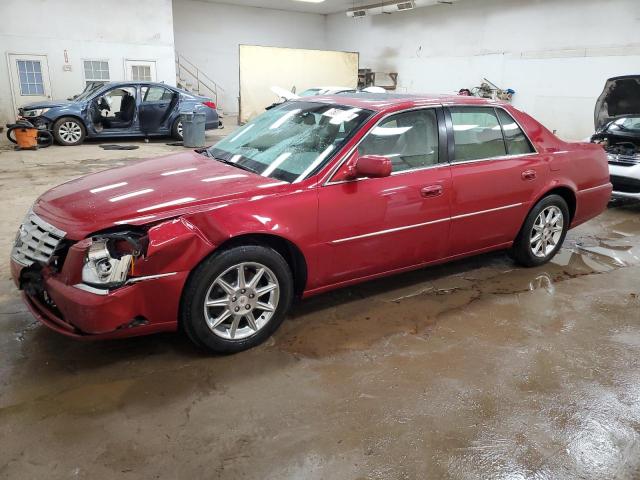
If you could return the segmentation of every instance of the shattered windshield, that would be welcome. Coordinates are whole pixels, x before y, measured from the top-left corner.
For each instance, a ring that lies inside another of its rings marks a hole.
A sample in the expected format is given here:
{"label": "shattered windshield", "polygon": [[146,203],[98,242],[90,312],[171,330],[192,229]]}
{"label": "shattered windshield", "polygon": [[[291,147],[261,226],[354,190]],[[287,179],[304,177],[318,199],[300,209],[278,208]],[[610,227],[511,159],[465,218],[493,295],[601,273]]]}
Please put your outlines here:
{"label": "shattered windshield", "polygon": [[241,168],[253,171],[263,176],[293,183],[299,181],[316,172],[343,146],[371,115],[371,111],[342,105],[295,101],[285,103],[264,113],[209,149],[208,153],[215,158],[234,164]]}

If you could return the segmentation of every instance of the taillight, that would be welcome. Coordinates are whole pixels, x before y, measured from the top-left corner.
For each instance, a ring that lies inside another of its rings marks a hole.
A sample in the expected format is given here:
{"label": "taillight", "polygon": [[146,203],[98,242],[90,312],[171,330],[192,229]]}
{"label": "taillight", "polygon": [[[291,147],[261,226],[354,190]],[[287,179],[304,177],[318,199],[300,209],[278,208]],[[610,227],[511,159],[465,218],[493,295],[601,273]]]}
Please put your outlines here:
{"label": "taillight", "polygon": [[210,101],[205,101],[207,102],[203,102],[203,106],[204,105],[210,108],[215,110],[216,108],[216,104],[214,102]]}

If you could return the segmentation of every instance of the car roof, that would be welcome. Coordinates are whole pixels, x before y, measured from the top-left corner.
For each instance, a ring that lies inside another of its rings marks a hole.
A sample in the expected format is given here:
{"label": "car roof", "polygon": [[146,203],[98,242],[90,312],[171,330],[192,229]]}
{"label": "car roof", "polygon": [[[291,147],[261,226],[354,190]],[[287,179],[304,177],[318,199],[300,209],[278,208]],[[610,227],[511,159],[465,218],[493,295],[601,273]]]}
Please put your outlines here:
{"label": "car roof", "polygon": [[156,85],[175,89],[176,87],[163,83],[159,82],[147,81],[111,81],[113,82],[108,82],[103,85],[108,86],[114,86],[139,85]]}
{"label": "car roof", "polygon": [[333,95],[324,95],[312,97],[302,97],[293,101],[318,102],[339,104],[348,106],[376,111],[381,111],[405,109],[423,106],[438,105],[505,105],[506,102],[476,97],[457,95],[451,95],[429,94],[419,95],[384,93],[373,93],[359,92],[361,93]]}

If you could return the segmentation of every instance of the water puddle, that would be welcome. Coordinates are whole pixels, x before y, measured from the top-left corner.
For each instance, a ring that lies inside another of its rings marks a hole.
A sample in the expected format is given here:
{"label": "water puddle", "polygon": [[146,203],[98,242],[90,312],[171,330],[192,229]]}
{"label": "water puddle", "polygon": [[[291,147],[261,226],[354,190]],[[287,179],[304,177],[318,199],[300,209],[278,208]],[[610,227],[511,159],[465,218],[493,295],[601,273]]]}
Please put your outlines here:
{"label": "water puddle", "polygon": [[640,222],[629,221],[616,224],[616,233],[606,236],[569,234],[562,249],[550,263],[537,268],[522,268],[516,265],[503,253],[489,254],[461,261],[378,280],[309,299],[295,307],[290,319],[284,324],[276,342],[277,347],[294,354],[315,357],[329,355],[352,349],[363,349],[388,336],[398,334],[425,335],[444,313],[464,309],[483,297],[516,295],[539,290],[554,296],[557,283],[584,276],[601,274],[629,266],[640,265]]}

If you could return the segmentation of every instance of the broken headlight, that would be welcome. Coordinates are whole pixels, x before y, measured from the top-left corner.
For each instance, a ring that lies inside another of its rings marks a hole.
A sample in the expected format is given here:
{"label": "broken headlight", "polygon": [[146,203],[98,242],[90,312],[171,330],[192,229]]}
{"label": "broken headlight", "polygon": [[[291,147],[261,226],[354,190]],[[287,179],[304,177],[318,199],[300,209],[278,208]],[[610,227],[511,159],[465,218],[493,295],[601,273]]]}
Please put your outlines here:
{"label": "broken headlight", "polygon": [[110,289],[123,286],[133,271],[135,261],[141,254],[141,244],[139,236],[124,233],[94,237],[87,251],[82,270],[82,279],[83,283],[97,288]]}
{"label": "broken headlight", "polygon": [[22,116],[26,118],[32,118],[40,116],[47,112],[51,108],[42,108],[40,109],[36,109],[24,110]]}

